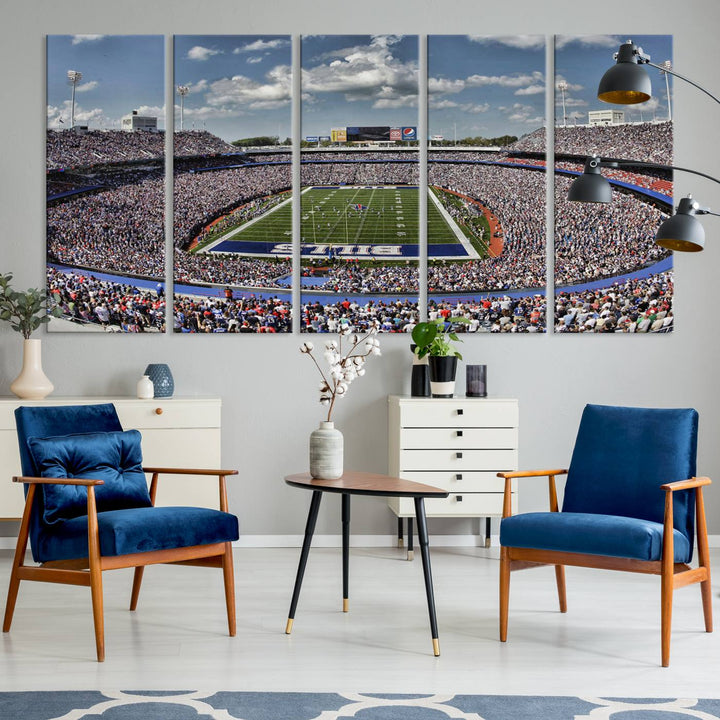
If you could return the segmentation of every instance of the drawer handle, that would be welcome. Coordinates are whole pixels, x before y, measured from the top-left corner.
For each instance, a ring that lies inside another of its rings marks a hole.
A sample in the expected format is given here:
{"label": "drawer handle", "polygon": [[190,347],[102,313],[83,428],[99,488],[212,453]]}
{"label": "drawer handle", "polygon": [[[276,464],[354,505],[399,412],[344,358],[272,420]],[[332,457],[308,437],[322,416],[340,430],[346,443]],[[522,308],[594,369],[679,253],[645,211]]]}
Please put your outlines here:
{"label": "drawer handle", "polygon": [[457,414],[461,416],[463,415],[464,411],[462,408],[458,408],[457,410]]}
{"label": "drawer handle", "polygon": [[163,410],[161,407],[157,407],[154,411],[156,415],[161,415],[163,414]]}
{"label": "drawer handle", "polygon": [[463,431],[461,430],[457,430],[456,432],[456,436],[459,437],[463,437]]}
{"label": "drawer handle", "polygon": [[462,459],[463,457],[463,453],[461,452],[456,452],[456,459]]}
{"label": "drawer handle", "polygon": [[463,496],[461,495],[457,495],[456,497],[455,495],[456,502],[462,502],[463,500]]}
{"label": "drawer handle", "polygon": [[456,479],[457,481],[461,481],[463,478],[463,477],[462,473],[458,473],[457,475],[456,473]]}

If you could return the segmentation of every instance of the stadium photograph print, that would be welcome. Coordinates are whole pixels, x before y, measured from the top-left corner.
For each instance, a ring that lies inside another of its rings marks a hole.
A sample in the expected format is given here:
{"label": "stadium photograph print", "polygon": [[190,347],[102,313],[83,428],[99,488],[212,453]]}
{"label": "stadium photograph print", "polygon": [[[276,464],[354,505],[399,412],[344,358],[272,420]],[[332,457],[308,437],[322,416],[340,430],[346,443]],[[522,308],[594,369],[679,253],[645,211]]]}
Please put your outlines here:
{"label": "stadium photograph print", "polygon": [[411,328],[418,320],[419,207],[418,120],[418,36],[354,36],[330,35],[301,37],[302,74],[301,225],[301,332],[339,332],[347,325],[358,331],[399,332]]}
{"label": "stadium photograph print", "polygon": [[457,325],[457,332],[545,332],[546,285],[545,40],[544,36],[486,36],[430,35],[428,39],[429,146],[428,151],[428,319],[463,317],[469,322]]}
{"label": "stadium photograph print", "polygon": [[[605,72],[614,64],[613,55],[630,36],[616,35],[608,36],[557,36],[555,42],[555,309],[554,332],[664,333],[673,331],[673,253],[655,244],[655,234],[662,221],[672,213],[673,171],[632,165],[632,161],[670,165],[673,161],[672,77],[667,73],[651,68],[652,98],[646,102],[632,105],[609,104],[597,99],[598,85]],[[611,202],[580,202],[567,200],[570,185],[582,172],[587,160],[596,156],[604,160],[624,161],[621,168],[599,168],[611,190]],[[667,35],[632,36],[632,40],[659,65],[672,61],[672,37]]]}
{"label": "stadium photograph print", "polygon": [[291,333],[292,252],[291,175],[291,40],[289,36],[227,35],[180,35],[174,37],[174,171],[173,194],[174,220],[174,332],[187,333]]}
{"label": "stadium photograph print", "polygon": [[49,331],[163,332],[165,328],[164,173],[164,40],[163,36],[99,35],[48,35],[47,40],[47,120],[46,149],[47,225],[47,287],[51,306],[60,308],[61,316],[51,318]]}

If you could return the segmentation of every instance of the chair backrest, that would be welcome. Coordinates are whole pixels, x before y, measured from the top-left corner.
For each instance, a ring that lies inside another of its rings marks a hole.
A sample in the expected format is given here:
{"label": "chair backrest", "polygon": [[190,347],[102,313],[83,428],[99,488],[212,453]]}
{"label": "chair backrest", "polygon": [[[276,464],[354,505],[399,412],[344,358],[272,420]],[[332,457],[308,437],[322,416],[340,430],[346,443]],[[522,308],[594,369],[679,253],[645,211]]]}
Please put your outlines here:
{"label": "chair backrest", "polygon": [[[32,477],[39,475],[39,469],[35,463],[28,443],[31,438],[44,438],[65,436],[80,433],[123,431],[113,403],[100,404],[65,406],[23,406],[15,409],[15,416],[22,470],[23,475]],[[36,492],[30,524],[30,539],[34,557],[38,560],[37,550],[39,543],[39,537],[42,530],[42,520],[45,510],[43,492]]]}
{"label": "chair backrest", "polygon": [[[562,511],[614,515],[663,522],[665,493],[658,488],[661,484],[690,478],[696,475],[696,462],[698,415],[694,409],[645,408],[587,405],[584,409],[568,473]],[[674,527],[687,537],[692,548],[694,524],[694,493],[690,491],[675,492],[673,509]]]}

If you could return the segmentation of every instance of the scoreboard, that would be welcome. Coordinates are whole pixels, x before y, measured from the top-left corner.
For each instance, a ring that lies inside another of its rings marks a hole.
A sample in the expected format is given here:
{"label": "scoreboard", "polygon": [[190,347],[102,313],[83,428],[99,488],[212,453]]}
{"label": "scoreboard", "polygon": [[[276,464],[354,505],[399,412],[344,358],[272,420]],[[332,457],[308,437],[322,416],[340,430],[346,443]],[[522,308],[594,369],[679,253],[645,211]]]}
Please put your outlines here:
{"label": "scoreboard", "polygon": [[358,142],[367,141],[382,142],[405,141],[413,141],[417,139],[417,128],[413,126],[392,127],[388,126],[349,126],[345,128],[333,128],[331,131],[332,142]]}

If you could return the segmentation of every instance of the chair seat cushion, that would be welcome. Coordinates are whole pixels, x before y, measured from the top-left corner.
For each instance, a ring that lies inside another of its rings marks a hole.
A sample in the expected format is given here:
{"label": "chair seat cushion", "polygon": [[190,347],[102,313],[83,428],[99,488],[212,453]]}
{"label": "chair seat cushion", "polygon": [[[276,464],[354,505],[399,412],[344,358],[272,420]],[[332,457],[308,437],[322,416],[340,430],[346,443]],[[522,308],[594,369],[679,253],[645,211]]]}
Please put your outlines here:
{"label": "chair seat cushion", "polygon": [[[42,438],[33,437],[28,440],[29,448],[41,478],[74,478],[103,480],[104,484],[95,486],[95,495],[98,512],[120,509],[146,507],[151,505],[145,474],[142,469],[141,434],[136,430],[88,433]],[[87,514],[87,490],[85,486],[54,484],[41,486],[43,495],[43,521],[48,525]]]}
{"label": "chair seat cushion", "polygon": [[[239,538],[238,520],[235,515],[212,509],[189,507],[144,507],[98,513],[98,521],[101,556],[112,556],[233,541]],[[81,516],[56,524],[41,534],[36,555],[36,562],[88,557],[87,516]]]}
{"label": "chair seat cushion", "polygon": [[[651,521],[619,516],[585,513],[561,512],[531,512],[505,518],[501,521],[500,542],[501,546],[529,548],[655,561],[660,561],[662,554],[663,524]],[[686,563],[691,560],[692,548],[684,534],[674,529],[674,562]]]}

